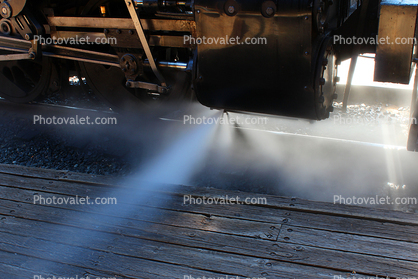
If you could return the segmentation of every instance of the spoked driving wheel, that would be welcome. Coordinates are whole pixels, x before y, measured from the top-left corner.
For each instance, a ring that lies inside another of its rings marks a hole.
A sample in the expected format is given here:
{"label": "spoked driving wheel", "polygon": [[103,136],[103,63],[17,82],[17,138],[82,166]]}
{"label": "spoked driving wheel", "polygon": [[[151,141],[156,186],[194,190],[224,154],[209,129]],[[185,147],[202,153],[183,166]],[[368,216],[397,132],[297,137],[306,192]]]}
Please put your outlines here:
{"label": "spoked driving wheel", "polygon": [[[40,60],[42,61],[32,60],[28,60],[8,61],[0,63],[0,81],[1,85],[0,90],[0,96],[10,101],[14,102],[23,103],[35,100],[38,96],[46,91],[49,85],[52,68],[51,60],[45,57]],[[10,54],[2,50],[1,54]]]}

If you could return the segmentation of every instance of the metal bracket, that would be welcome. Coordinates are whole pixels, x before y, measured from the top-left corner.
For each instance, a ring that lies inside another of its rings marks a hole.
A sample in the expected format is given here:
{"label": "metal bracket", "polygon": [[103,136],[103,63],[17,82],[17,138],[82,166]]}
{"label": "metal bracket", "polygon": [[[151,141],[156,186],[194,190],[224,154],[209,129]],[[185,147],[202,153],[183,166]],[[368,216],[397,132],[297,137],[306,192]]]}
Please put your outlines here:
{"label": "metal bracket", "polygon": [[160,82],[160,83],[162,87],[166,87],[166,83],[164,78],[157,68],[148,43],[143,30],[140,20],[135,8],[131,0],[125,0],[125,2],[133,22],[143,48],[150,64],[151,68],[153,72]]}
{"label": "metal bracket", "polygon": [[168,88],[165,86],[160,86],[157,84],[150,83],[138,81],[128,80],[126,83],[126,87],[131,88],[136,88],[145,89],[150,91],[155,92],[159,94],[167,94],[168,92]]}
{"label": "metal bracket", "polygon": [[32,47],[30,48],[29,53],[33,53],[35,59],[40,60],[42,57],[42,50],[41,45],[39,41],[40,40],[31,40]]}
{"label": "metal bracket", "polygon": [[[353,47],[351,58],[350,66],[343,98],[343,112],[347,111],[348,100],[355,69],[357,62],[358,55],[360,54],[360,49],[361,45],[357,44]],[[364,28],[367,15],[367,11],[369,3],[369,0],[363,0],[360,9],[360,15],[357,24],[356,36],[359,38],[363,35],[363,30]]]}

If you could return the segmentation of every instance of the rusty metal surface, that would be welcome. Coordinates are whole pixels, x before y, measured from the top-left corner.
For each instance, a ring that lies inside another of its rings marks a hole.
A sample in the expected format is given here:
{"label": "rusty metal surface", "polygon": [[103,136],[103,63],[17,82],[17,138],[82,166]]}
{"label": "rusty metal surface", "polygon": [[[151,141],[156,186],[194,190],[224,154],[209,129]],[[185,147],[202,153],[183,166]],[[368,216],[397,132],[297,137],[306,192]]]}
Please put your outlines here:
{"label": "rusty metal surface", "polygon": [[[411,76],[411,66],[413,55],[414,43],[413,38],[415,38],[417,15],[418,8],[417,5],[411,5],[412,1],[398,1],[396,4],[392,1],[386,1],[382,3],[380,11],[380,17],[378,34],[380,39],[385,40],[384,43],[377,44],[375,75],[374,77],[375,81],[401,83],[408,84]],[[401,43],[403,39],[407,43]]]}
{"label": "rusty metal surface", "polygon": [[[71,17],[53,16],[47,18],[49,25],[55,27],[89,28],[108,28],[131,29],[136,29],[131,19],[127,18],[109,18],[87,17]],[[141,19],[141,24],[144,30],[157,31],[169,31],[186,32],[190,32],[194,31],[195,27],[195,22],[188,20],[177,20],[155,19]]]}

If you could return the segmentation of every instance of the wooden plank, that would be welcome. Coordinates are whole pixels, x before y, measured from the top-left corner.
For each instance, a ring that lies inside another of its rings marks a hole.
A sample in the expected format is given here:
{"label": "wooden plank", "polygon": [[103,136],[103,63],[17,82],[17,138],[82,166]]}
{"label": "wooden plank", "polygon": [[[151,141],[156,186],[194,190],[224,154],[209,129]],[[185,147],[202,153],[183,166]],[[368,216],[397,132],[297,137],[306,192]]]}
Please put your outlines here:
{"label": "wooden plank", "polygon": [[[79,235],[89,235],[89,231],[85,233],[86,229],[80,229],[70,228],[53,224],[43,223],[20,219],[18,220],[13,220],[14,224],[11,224],[9,229],[12,231],[18,231],[20,235],[28,230],[20,230],[20,228],[31,228],[30,236],[47,240],[57,240],[61,243],[73,244],[81,243],[77,237]],[[94,241],[82,242],[84,246],[91,248],[89,249],[103,250],[103,247],[108,248],[110,244],[106,243],[106,239],[112,239],[112,243],[116,243],[117,245],[111,243],[111,249],[106,249],[108,252],[121,254],[126,254],[134,257],[138,254],[130,247],[143,247],[140,242],[131,238],[129,232],[124,230],[117,237],[113,236],[108,237],[109,233],[95,233]],[[298,272],[299,275],[308,274],[312,275],[316,274],[343,275],[344,273],[305,266],[304,268],[304,272]],[[253,243],[253,247],[254,257],[260,255],[263,250],[263,243],[259,242],[248,242],[249,244]],[[247,242],[245,241],[240,243],[242,248],[241,252],[237,249],[237,255],[242,253],[242,250],[247,249]],[[282,268],[285,267],[290,267],[295,268],[295,265],[290,265],[285,263],[281,263]],[[216,239],[202,239],[201,243],[216,241]],[[231,239],[224,239],[224,243],[229,243]],[[265,251],[265,255],[269,255],[273,251]],[[168,240],[164,237],[159,240],[166,242]],[[195,257],[199,258],[199,253],[195,253]],[[285,258],[289,257],[289,254],[283,254]],[[118,239],[121,235],[124,236],[120,240]],[[69,237],[61,237],[69,234]],[[278,255],[279,251],[275,251],[276,255]],[[226,248],[223,248],[224,252],[226,252]],[[297,269],[301,267],[296,267]]]}
{"label": "wooden plank", "polygon": [[[69,204],[55,205],[55,207],[81,211],[117,217],[128,217],[132,219],[132,214],[126,215],[129,212],[135,212],[140,219],[137,223],[161,223],[173,226],[177,226],[221,233],[268,240],[273,241],[277,240],[278,235],[280,231],[280,224],[251,221],[198,214],[163,210],[159,209],[139,208],[135,207],[134,211],[131,205],[115,205],[90,205],[86,206],[82,205],[77,206]],[[34,197],[38,192],[0,186],[1,199],[6,199],[33,204]],[[41,193],[45,199],[54,197],[59,198],[66,198],[66,196],[48,193]]]}
{"label": "wooden plank", "polygon": [[[24,262],[26,266],[38,274],[46,272],[57,274],[61,272],[61,267],[67,265],[71,266],[71,270],[80,270],[87,269],[92,270],[92,274],[105,273],[110,273],[119,278],[177,278],[183,278],[185,274],[199,275],[203,271],[162,262],[158,259],[155,261],[137,257],[135,258],[125,256],[106,252],[82,248],[70,245],[65,245],[47,240],[40,239],[30,236],[21,236],[16,234],[0,233],[0,250],[5,252],[14,253],[37,259],[42,259],[45,265],[38,265],[38,261],[30,262]],[[204,271],[207,276],[217,276],[222,275],[208,271]],[[107,245],[115,245],[113,238],[108,240]],[[79,278],[85,272],[76,274],[72,272],[74,276],[78,274]],[[88,239],[88,241],[94,243],[95,239]],[[61,234],[61,240],[65,238]],[[139,250],[143,248],[139,247],[135,248]]]}
{"label": "wooden plank", "polygon": [[[357,250],[350,250],[343,252],[335,250],[338,239],[338,234],[335,232],[326,231],[327,235],[333,239],[328,247],[321,247],[322,243],[311,245],[308,242],[302,245],[299,243],[286,243],[286,239],[283,243],[276,243],[264,240],[250,240],[253,241],[258,241],[262,243],[261,247],[268,247],[264,249],[270,249],[268,256],[260,255],[262,256],[255,259],[267,261],[271,266],[275,266],[276,263],[279,263],[276,268],[279,269],[285,261],[292,266],[292,263],[299,264],[306,270],[306,267],[311,266],[330,268],[333,270],[338,270],[347,272],[352,270],[369,275],[390,276],[414,276],[417,269],[417,262],[413,260],[412,255],[408,253],[407,260],[404,258],[401,260],[389,258],[385,256],[376,256],[364,255],[359,246],[350,249],[359,249]],[[247,264],[254,266],[254,261],[248,261],[248,258],[256,258],[252,257],[240,255],[236,255],[236,252],[217,251],[212,248],[192,247],[188,246],[187,241],[186,244],[178,242],[176,244],[172,243],[166,243],[162,246],[159,246],[155,243],[162,243],[160,238],[162,236],[157,234],[155,239],[150,240],[140,239],[141,243],[146,243],[148,254],[152,251],[158,250],[157,254],[159,258],[153,258],[152,261],[161,261],[161,257],[164,259],[163,255],[159,254],[160,252],[165,254],[174,255],[176,261],[174,265],[184,265],[183,261],[187,258],[180,254],[180,251],[185,249],[195,255],[197,255],[192,252],[194,248],[199,250],[199,256],[203,256],[203,262],[208,261],[210,255],[216,254],[216,257],[221,261],[226,257],[226,262],[237,264],[240,269],[239,265],[246,261]],[[232,206],[216,206],[211,207],[215,212],[223,214],[232,218],[238,217],[239,219],[243,220],[242,215],[234,216],[239,214],[236,208],[244,209],[244,211],[250,209],[247,216],[251,216],[251,218],[257,219],[257,215],[261,216],[266,210],[270,210],[267,219],[273,220],[275,212],[285,212],[284,216],[292,216],[292,214],[309,214],[312,216],[322,216],[316,210],[312,211],[299,208],[295,210],[284,207],[284,208],[277,206],[243,206],[236,205]],[[43,207],[28,204],[29,201],[19,203],[11,204],[12,202],[6,200],[2,200],[1,210],[9,218],[16,215],[16,209],[13,213],[11,208],[22,208],[25,206],[38,209],[34,212],[30,212],[29,207],[22,218],[25,218],[32,213],[35,221],[36,215],[46,217],[38,212],[45,210],[44,214],[53,213],[52,219],[45,222],[54,222],[63,225],[77,226],[77,224],[61,224],[61,222],[67,222],[64,216],[68,216],[68,212],[71,211],[84,216],[87,213],[78,212],[61,208],[53,207]],[[165,207],[167,212],[177,211],[181,213],[190,213],[184,211],[191,210],[195,215],[196,209],[201,210],[208,210],[207,205],[198,207],[194,206],[190,207],[180,203],[181,197],[185,192],[181,189],[176,192],[168,192],[165,196],[166,204],[158,205],[160,209]],[[131,238],[135,238],[135,242],[138,241],[136,236],[128,236],[123,232],[124,229],[111,234],[119,236],[126,247],[136,246]],[[340,216],[346,216],[339,213],[335,214],[325,210],[325,215],[322,215],[331,221],[336,218],[345,218]],[[396,246],[391,256],[395,255],[398,253],[395,249],[400,249],[399,246],[394,245],[394,242],[380,242],[385,248],[390,248]],[[367,246],[366,253],[378,254],[378,248],[374,249],[371,247],[367,247],[371,245],[366,243],[369,239],[362,238],[363,244],[367,244]],[[23,191],[13,196],[10,190],[8,193],[9,197],[15,198],[26,197],[28,193],[24,194],[28,190],[23,190]],[[193,267],[188,268],[201,269],[208,270],[203,265],[193,258]],[[147,201],[142,204],[150,208],[158,206]],[[376,222],[377,219],[367,217],[371,223],[385,225],[384,223]],[[349,235],[343,240],[347,241],[353,239],[358,240],[358,238],[353,238]],[[346,218],[355,220],[360,221],[362,217],[356,215],[355,218]],[[415,227],[409,221],[402,223],[411,225],[403,227]],[[325,231],[315,230],[314,233],[320,235]],[[218,264],[215,268],[226,268],[223,264]],[[391,219],[389,225],[396,225],[400,222],[394,222]],[[284,276],[289,276],[294,273],[288,271],[291,273],[280,273]],[[45,183],[40,183],[40,179],[36,179],[37,184],[45,186]],[[283,218],[282,223],[291,224],[289,217],[286,223]],[[206,194],[202,192],[196,196],[204,197]],[[171,236],[168,241],[176,242],[176,240]],[[80,218],[74,218],[71,222],[80,221]],[[236,263],[236,257],[244,257],[244,259],[240,258],[238,259],[239,263]],[[4,243],[4,247],[9,247],[10,243]],[[95,191],[105,189],[102,187],[98,187]],[[29,238],[34,236],[27,235],[22,237]],[[161,193],[155,193],[155,196],[161,196]],[[170,194],[175,194],[175,197],[169,197]],[[240,238],[239,236],[231,235],[234,238]],[[135,253],[143,252],[142,250],[138,251],[134,250]],[[288,269],[293,271],[294,265]],[[259,264],[259,271],[261,271],[262,266]],[[301,239],[302,235],[301,233],[297,239]],[[100,243],[99,249],[105,243]],[[191,189],[194,187],[184,187],[183,188]],[[213,232],[204,232],[208,234],[213,234]],[[42,241],[49,241],[49,239],[42,239]],[[233,255],[234,259],[230,260],[231,255]],[[55,213],[59,210],[61,213],[57,214]],[[343,263],[338,259],[344,259]],[[30,190],[32,195],[33,195],[34,191]],[[7,236],[12,234],[6,232]],[[29,184],[29,179],[25,181]],[[61,215],[61,219],[56,217]],[[109,220],[109,215],[105,217]],[[119,256],[128,256],[126,255],[116,255]],[[50,190],[41,188],[41,190]],[[263,216],[264,223],[266,219]],[[289,237],[289,241],[293,239],[288,236]],[[52,185],[56,182],[52,181]],[[7,206],[3,206],[5,202]],[[114,218],[120,219],[122,218],[115,217]],[[156,224],[157,226],[161,226],[160,224]],[[122,237],[119,233],[123,233]],[[74,247],[68,244],[64,244],[66,245]],[[251,247],[251,243],[247,245]],[[3,187],[6,188],[12,189],[9,187]],[[236,210],[231,212],[231,209]],[[270,258],[273,257],[276,261]],[[92,217],[86,219],[90,220]],[[99,184],[95,184],[95,187]],[[205,192],[207,189],[203,189]],[[125,204],[129,204],[129,201]],[[277,221],[277,215],[275,220]],[[268,246],[274,246],[272,248]],[[19,247],[22,249],[25,247]],[[17,242],[14,243],[16,246]],[[246,221],[251,221],[247,219]]]}
{"label": "wooden plank", "polygon": [[284,225],[280,234],[279,241],[282,242],[321,248],[372,255],[387,258],[400,259],[408,261],[418,262],[418,244],[372,237],[361,236],[313,229]]}
{"label": "wooden plank", "polygon": [[[357,206],[343,205],[335,205],[331,203],[312,201],[296,198],[281,197],[269,195],[250,193],[244,193],[240,192],[239,196],[243,197],[266,198],[268,203],[265,205],[258,205],[290,210],[333,215],[372,220],[386,222],[390,222],[398,224],[411,224],[418,225],[418,213],[408,213],[397,211],[373,208],[365,208]],[[28,177],[46,177],[63,181],[85,182],[95,184],[119,185],[123,183],[113,177],[95,176],[70,172],[66,172],[66,174],[58,173],[54,170],[48,170],[18,166],[0,165],[0,173],[12,173],[18,175],[24,175]],[[237,196],[237,191],[223,190],[221,196],[218,189],[189,186],[169,187],[171,194],[184,195],[191,194],[195,197],[224,197],[228,195],[231,197]],[[143,181],[137,180],[137,183],[147,183]]]}
{"label": "wooden plank", "polygon": [[21,279],[22,277],[27,278],[33,278],[33,273],[31,273],[27,271],[17,267],[6,265],[0,264],[0,266],[1,274],[2,278],[13,279]]}
{"label": "wooden plank", "polygon": [[[48,233],[53,230],[60,231],[64,235],[78,228],[84,230],[83,235],[90,235],[94,233],[87,230],[109,233],[146,240],[168,243],[197,248],[202,248],[212,250],[237,254],[261,257],[274,258],[269,256],[270,250],[269,251],[270,243],[260,240],[255,240],[234,236],[183,228],[166,226],[158,224],[150,224],[146,226],[130,222],[129,219],[120,220],[114,224],[116,218],[100,222],[88,219],[95,218],[91,214],[88,218],[84,215],[82,220],[84,225],[80,225],[78,221],[72,221],[60,222],[61,227],[54,223],[48,218],[43,217],[38,220],[17,218],[0,214],[0,218],[4,218],[0,227],[0,231],[9,233],[31,231],[31,236],[41,237],[43,235],[50,237]],[[105,251],[114,252],[112,246]],[[23,232],[18,234],[25,235]],[[51,234],[57,234],[55,231]],[[28,216],[29,218],[34,216]],[[65,226],[65,229],[61,228]]]}
{"label": "wooden plank", "polygon": [[248,205],[251,206],[270,207],[305,212],[316,213],[355,218],[366,220],[380,221],[389,222],[397,224],[418,225],[418,213],[408,213],[399,211],[389,210],[379,208],[355,206],[340,204],[334,204],[330,202],[323,202],[313,201],[297,198],[282,197],[262,194],[250,193],[245,193],[241,192],[238,194],[234,191],[221,189],[222,194],[219,194],[220,189],[189,186],[183,186],[181,187],[170,187],[165,189],[166,193],[179,195],[181,196],[189,194],[196,198],[206,196],[204,197],[220,198],[240,196],[242,201],[247,197],[266,199],[268,203],[257,205]]}
{"label": "wooden plank", "polygon": [[[295,226],[309,227],[313,228],[344,232],[361,235],[374,236],[384,238],[408,241],[418,243],[418,230],[413,226],[408,226],[390,223],[334,216],[271,208],[265,208],[252,206],[238,205],[227,207],[221,207],[217,205],[183,205],[182,197],[165,194],[153,193],[147,192],[148,198],[144,203],[139,199],[130,204],[139,211],[143,211],[143,207],[137,205],[143,205],[184,212],[198,213],[206,216],[210,216],[214,217],[219,216],[238,219],[253,220],[277,224],[284,223],[291,224]],[[17,188],[39,190],[43,193],[59,193],[72,196],[105,196],[109,195],[109,187],[104,187],[88,185],[77,185],[67,182],[31,179],[8,175],[1,178],[5,178],[0,184],[6,185]],[[132,196],[130,191],[122,189],[118,189],[118,203],[125,203],[123,196]],[[140,215],[138,219],[143,220],[149,220],[146,215]],[[32,201],[32,196],[29,194],[29,201]],[[11,192],[16,192],[15,188]],[[155,206],[155,201],[159,202]],[[15,198],[15,200],[24,200]],[[151,217],[155,220],[155,216]]]}
{"label": "wooden plank", "polygon": [[[0,250],[7,251],[12,251],[29,256],[42,258],[52,261],[74,265],[80,267],[92,268],[102,271],[111,270],[118,274],[126,275],[135,278],[139,275],[148,278],[161,278],[158,273],[162,271],[154,266],[154,262],[171,263],[170,273],[172,277],[183,278],[186,274],[194,277],[229,276],[274,278],[306,278],[333,278],[334,274],[343,274],[337,272],[318,269],[312,268],[301,269],[299,265],[293,265],[280,262],[223,253],[199,249],[191,249],[184,247],[178,247],[169,244],[159,245],[142,241],[126,247],[124,242],[129,238],[122,236],[112,236],[108,243],[123,248],[124,253],[135,254],[135,256],[124,256],[114,252],[110,253],[68,245],[31,237],[0,233]],[[154,276],[148,277],[143,272],[147,267],[139,259],[152,259],[152,262],[147,263],[149,269],[155,270]],[[100,247],[106,239],[101,236],[89,241],[89,245],[99,242]],[[196,269],[189,273],[179,272],[180,267],[190,267]],[[60,236],[59,241],[66,240]]]}
{"label": "wooden plank", "polygon": [[[19,254],[0,251],[0,262],[1,278],[34,278],[35,275],[41,275],[44,277],[53,277],[51,276],[61,277],[65,276],[69,278],[74,277],[77,275],[85,277],[89,275],[92,279],[97,277],[106,278],[111,278],[118,279],[123,277],[113,274],[112,272],[106,273],[93,270],[64,264],[56,263]],[[39,267],[43,267],[51,265],[53,263],[55,272],[51,272],[47,270],[44,270],[40,273]],[[3,273],[5,271],[10,273],[12,277],[5,277]],[[35,270],[30,268],[35,266]]]}
{"label": "wooden plank", "polygon": [[43,168],[27,167],[18,165],[0,164],[0,173],[5,174],[13,174],[19,176],[33,178],[40,178],[59,181],[66,181],[82,183],[90,184],[107,185],[116,185],[120,178],[112,176],[105,176],[72,172],[64,170],[42,169]]}
{"label": "wooden plank", "polygon": [[[327,268],[339,271],[348,272],[354,270],[358,273],[367,274],[373,276],[377,275],[382,276],[406,276],[413,275],[418,267],[418,263],[414,263],[397,260],[382,258],[353,253],[349,253],[304,246],[260,240],[267,245],[267,252],[263,258],[264,260],[273,258],[282,262],[295,263],[311,266]],[[67,210],[54,208],[50,215],[46,215],[48,208],[44,206],[39,206],[35,209],[34,204],[29,207],[33,209],[26,209],[27,205],[20,204],[19,210],[12,213],[15,217],[26,216],[23,218],[29,218],[33,219],[38,218],[44,221],[51,220],[50,222],[58,223],[64,225],[68,224],[72,226],[86,226],[91,220],[91,218],[83,219],[79,216],[73,216],[73,218],[65,218],[68,214]],[[120,234],[124,236],[128,235],[125,228],[118,225],[114,229]],[[178,256],[174,252],[176,251],[165,251],[170,255],[174,255],[176,261]],[[6,207],[10,212],[10,208],[17,208],[17,205],[10,204]],[[3,209],[7,201],[3,201],[1,205],[0,210],[3,214]],[[161,240],[161,236],[156,235],[155,241]],[[187,241],[182,245],[188,245]],[[193,254],[196,257],[201,254]],[[203,263],[208,259],[202,259]],[[95,223],[93,227],[98,227]],[[199,247],[199,251],[204,251]],[[206,242],[202,241],[201,245]],[[259,245],[258,249],[263,246]],[[186,248],[183,246],[181,250]],[[344,258],[344,262],[340,261]],[[229,248],[226,247],[224,251]],[[109,231],[106,227],[105,230]]]}

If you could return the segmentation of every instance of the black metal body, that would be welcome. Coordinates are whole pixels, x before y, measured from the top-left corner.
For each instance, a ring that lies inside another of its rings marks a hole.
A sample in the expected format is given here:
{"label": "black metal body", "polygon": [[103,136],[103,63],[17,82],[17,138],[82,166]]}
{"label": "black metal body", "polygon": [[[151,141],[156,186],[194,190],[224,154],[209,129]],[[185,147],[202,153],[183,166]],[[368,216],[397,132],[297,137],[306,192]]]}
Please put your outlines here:
{"label": "black metal body", "polygon": [[[312,41],[312,14],[308,0],[292,1],[278,1],[276,14],[268,19],[261,14],[261,1],[239,1],[239,11],[236,15],[230,16],[225,13],[220,2],[205,0],[197,0],[195,4],[195,13],[198,38],[210,38],[241,37],[240,44],[218,45],[202,44],[198,45],[197,70],[195,82],[196,93],[199,101],[206,106],[228,109],[258,112],[317,119],[314,102],[313,73],[312,63],[315,63],[317,54],[313,52]],[[243,44],[245,40],[254,38],[266,38],[266,44]]]}

